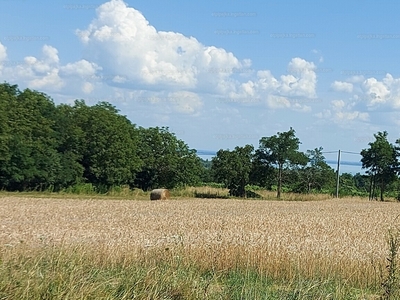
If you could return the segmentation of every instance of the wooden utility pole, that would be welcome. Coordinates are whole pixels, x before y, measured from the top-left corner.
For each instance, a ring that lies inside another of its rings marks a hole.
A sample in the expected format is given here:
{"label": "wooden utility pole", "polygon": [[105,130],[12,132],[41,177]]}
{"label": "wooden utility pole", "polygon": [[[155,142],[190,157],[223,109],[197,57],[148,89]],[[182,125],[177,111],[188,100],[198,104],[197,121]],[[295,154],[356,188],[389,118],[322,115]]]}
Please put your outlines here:
{"label": "wooden utility pole", "polygon": [[339,150],[338,153],[337,170],[337,174],[336,191],[336,198],[339,198],[339,181],[340,177],[339,173],[340,163],[340,158],[341,150]]}

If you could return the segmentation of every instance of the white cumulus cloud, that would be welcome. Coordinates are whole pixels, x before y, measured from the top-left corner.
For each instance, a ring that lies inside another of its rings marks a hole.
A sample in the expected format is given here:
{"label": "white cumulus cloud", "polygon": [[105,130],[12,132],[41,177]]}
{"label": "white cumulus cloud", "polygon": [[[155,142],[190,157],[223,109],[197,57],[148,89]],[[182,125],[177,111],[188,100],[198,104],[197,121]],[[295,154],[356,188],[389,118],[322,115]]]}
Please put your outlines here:
{"label": "white cumulus cloud", "polygon": [[96,71],[100,69],[97,65],[89,62],[85,60],[80,60],[80,61],[73,63],[69,63],[66,65],[61,67],[60,69],[60,73],[66,76],[80,76],[78,77],[89,79],[87,80],[92,80],[96,78],[95,73],[96,75]]}
{"label": "white cumulus cloud", "polygon": [[214,92],[223,93],[233,87],[226,80],[237,69],[249,64],[249,61],[240,62],[233,54],[223,49],[211,46],[207,48],[193,37],[187,37],[179,33],[160,31],[150,25],[142,13],[135,9],[127,6],[123,0],[112,0],[98,7],[96,17],[86,29],[76,31],[84,46],[88,57],[94,58],[94,62],[103,68],[104,74],[114,74],[126,80],[121,80],[127,87],[139,85],[156,89],[172,89],[179,90],[183,89],[195,91],[205,87]]}
{"label": "white cumulus cloud", "polygon": [[294,96],[300,96],[312,98],[312,97],[316,97],[316,86],[317,80],[315,70],[316,66],[312,63],[298,57],[293,58],[289,64],[288,69],[291,74],[281,76],[281,84],[279,89],[283,95]]}
{"label": "white cumulus cloud", "polygon": [[291,105],[290,101],[285,97],[281,96],[272,95],[268,95],[266,100],[268,107],[273,109],[284,108],[289,108]]}
{"label": "white cumulus cloud", "polygon": [[[63,66],[61,65],[58,51],[55,47],[48,45],[43,45],[42,50],[41,57],[27,56],[19,64],[13,65],[5,65],[1,73],[2,77],[8,81],[22,82],[30,88],[50,92],[60,91],[69,92],[74,91],[78,93],[77,98],[80,92],[87,94],[91,93],[94,89],[94,83],[96,78],[96,74],[101,68],[95,64],[85,60],[81,60],[73,63],[69,63]],[[1,44],[0,49],[5,49]]]}
{"label": "white cumulus cloud", "polygon": [[330,121],[343,126],[347,126],[350,122],[355,121],[359,121],[364,122],[369,121],[369,113],[360,111],[354,109],[355,102],[346,103],[345,101],[341,100],[332,100],[329,109],[324,109],[322,112],[315,114],[316,117]]}
{"label": "white cumulus cloud", "polygon": [[9,68],[8,72],[10,76],[17,79],[21,79],[27,83],[28,87],[35,89],[43,89],[53,91],[58,90],[64,87],[65,83],[59,75],[59,58],[57,49],[49,45],[44,45],[42,48],[42,56],[38,58],[30,56],[24,58],[24,64],[19,65],[14,69]]}
{"label": "white cumulus cloud", "polygon": [[[316,99],[316,85],[317,81],[314,63],[305,60],[297,57],[292,59],[289,63],[288,68],[289,74],[283,75],[278,79],[273,76],[269,70],[262,70],[258,71],[256,80],[250,80],[240,85],[236,92],[232,92],[228,95],[233,99],[237,98],[244,99],[248,98],[255,99],[265,99],[268,108],[274,109],[285,108],[290,108],[297,111],[306,112],[311,111],[311,107],[305,104],[311,102],[310,99]],[[252,103],[257,101],[248,101]]]}
{"label": "white cumulus cloud", "polygon": [[367,110],[375,110],[381,108],[385,109],[389,108],[398,110],[400,107],[400,78],[394,78],[391,74],[387,73],[381,80],[373,77],[365,78],[362,76],[351,77],[346,82],[338,81],[334,81],[330,86],[336,91],[346,92],[351,94],[350,100],[354,100],[358,106]]}
{"label": "white cumulus cloud", "polygon": [[202,101],[198,95],[194,93],[185,91],[181,91],[179,92],[175,92],[169,93],[168,98],[169,101],[172,105],[175,110],[181,113],[188,114],[193,114],[198,113],[202,106],[203,106],[203,102]]}
{"label": "white cumulus cloud", "polygon": [[[3,46],[0,42],[0,63],[6,60],[7,56],[7,55],[6,51],[7,49],[4,45]],[[1,68],[1,63],[0,66]]]}
{"label": "white cumulus cloud", "polygon": [[365,91],[366,96],[369,97],[370,103],[368,104],[372,105],[381,103],[385,103],[390,95],[390,88],[386,81],[378,81],[377,79],[373,78],[369,78],[363,82],[363,87]]}
{"label": "white cumulus cloud", "polygon": [[[97,8],[95,17],[86,28],[76,30],[76,34],[84,46],[84,54],[81,60],[62,65],[57,48],[44,44],[40,57],[26,56],[23,63],[12,68],[3,68],[0,75],[9,81],[24,82],[28,87],[44,91],[70,95],[80,98],[82,94],[89,95],[91,99],[104,98],[117,99],[125,104],[157,105],[169,112],[177,112],[192,115],[200,113],[204,105],[203,99],[225,98],[224,103],[241,103],[241,105],[258,105],[263,103],[270,109],[289,109],[302,112],[310,112],[309,99],[316,99],[316,86],[317,82],[316,67],[313,63],[298,57],[293,58],[288,64],[288,73],[275,78],[269,70],[251,70],[251,59],[239,60],[234,54],[224,49],[213,46],[206,46],[193,37],[184,35],[178,32],[160,31],[151,25],[141,12],[129,6],[122,0],[110,0]],[[136,102],[131,96],[127,96],[129,91],[141,96],[146,101]],[[0,44],[0,61],[6,59],[6,48]],[[161,99],[176,99],[173,101],[158,101]],[[118,97],[119,93],[125,97]]]}
{"label": "white cumulus cloud", "polygon": [[335,91],[342,92],[351,93],[353,90],[353,84],[349,82],[335,81],[334,81],[331,86]]}

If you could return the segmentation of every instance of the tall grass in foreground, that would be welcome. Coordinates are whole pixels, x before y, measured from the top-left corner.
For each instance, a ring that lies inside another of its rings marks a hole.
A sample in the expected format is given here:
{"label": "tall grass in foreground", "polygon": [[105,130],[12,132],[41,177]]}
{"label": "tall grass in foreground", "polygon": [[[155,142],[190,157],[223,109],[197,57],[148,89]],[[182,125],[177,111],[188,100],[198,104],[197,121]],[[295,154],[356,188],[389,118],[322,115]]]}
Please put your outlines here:
{"label": "tall grass in foreground", "polygon": [[397,229],[389,229],[388,234],[387,240],[388,248],[388,254],[386,260],[386,275],[382,283],[382,295],[381,299],[388,300],[394,299],[392,300],[400,299],[400,287],[398,259],[400,247],[400,231]]}
{"label": "tall grass in foreground", "polygon": [[309,266],[307,271],[299,269],[296,265],[291,265],[289,258],[282,257],[282,261],[271,261],[270,264],[276,264],[275,271],[264,269],[265,265],[259,266],[238,252],[228,261],[217,257],[218,253],[204,256],[207,252],[197,253],[193,256],[185,254],[178,249],[167,249],[163,248],[124,253],[119,252],[115,253],[97,249],[85,249],[85,247],[50,247],[33,251],[23,248],[2,250],[0,269],[0,299],[206,299],[377,299],[379,292],[376,285],[363,286],[362,281],[358,283],[337,273],[325,274],[319,273],[316,265]]}
{"label": "tall grass in foreground", "polygon": [[77,199],[21,198],[8,196],[0,198],[0,299],[214,299],[379,299],[398,299],[399,278],[397,256],[399,243],[396,235],[387,236],[387,228],[400,213],[400,204],[391,202],[375,202],[353,198],[306,202],[209,199],[176,199],[172,201],[127,201],[119,199]]}

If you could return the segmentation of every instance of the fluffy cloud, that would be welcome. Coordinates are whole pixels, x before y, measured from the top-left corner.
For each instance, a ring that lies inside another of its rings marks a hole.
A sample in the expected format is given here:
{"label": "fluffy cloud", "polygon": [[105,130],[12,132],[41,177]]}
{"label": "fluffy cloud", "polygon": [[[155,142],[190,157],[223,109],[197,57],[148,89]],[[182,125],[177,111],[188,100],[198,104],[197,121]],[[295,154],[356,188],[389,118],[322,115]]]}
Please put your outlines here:
{"label": "fluffy cloud", "polygon": [[340,125],[346,125],[352,121],[360,121],[365,122],[369,120],[369,115],[368,113],[355,110],[354,109],[355,102],[347,103],[342,100],[332,100],[329,109],[326,109],[321,112],[315,115],[319,118],[324,119],[335,122]]}
{"label": "fluffy cloud", "polygon": [[[307,112],[311,110],[311,107],[304,104],[313,102],[309,100],[316,98],[316,84],[317,82],[314,64],[303,59],[299,58],[293,58],[288,66],[289,74],[280,76],[280,79],[276,79],[269,70],[263,70],[256,72],[257,79],[246,82],[241,84],[236,92],[232,92],[228,95],[233,99],[243,99],[244,103],[248,98],[264,100],[268,107],[272,109],[286,108],[290,108],[297,111]],[[250,102],[257,102],[255,101],[247,101]]]}
{"label": "fluffy cloud", "polygon": [[284,108],[289,108],[291,105],[290,101],[285,97],[281,96],[272,95],[268,95],[267,98],[266,102],[268,106],[269,107],[273,109]]}
{"label": "fluffy cloud", "polygon": [[6,51],[6,47],[4,46],[0,43],[0,76],[2,75],[2,71],[4,62],[6,61],[7,55]]}
{"label": "fluffy cloud", "polygon": [[288,69],[291,74],[281,76],[281,84],[279,88],[280,92],[284,95],[291,96],[299,96],[311,98],[316,97],[316,82],[317,82],[314,63],[308,62],[305,60],[297,57],[292,59],[292,60],[289,64]]}
{"label": "fluffy cloud", "polygon": [[249,82],[250,83],[251,83],[253,87],[260,91],[264,91],[271,92],[277,90],[280,86],[281,83],[273,76],[269,70],[265,70],[263,71],[258,71],[257,74],[258,79],[255,83]]}
{"label": "fluffy cloud", "polygon": [[369,78],[363,82],[363,87],[366,95],[369,99],[369,105],[372,106],[376,104],[385,103],[390,95],[390,88],[387,83],[388,82],[383,81],[383,82],[379,81],[374,78]]}
{"label": "fluffy cloud", "polygon": [[355,111],[349,112],[344,112],[340,111],[335,113],[338,122],[339,121],[350,121],[354,120],[367,121],[369,120],[369,114],[364,112]]}
{"label": "fluffy cloud", "polygon": [[348,106],[343,100],[333,100],[331,103],[332,110],[334,111],[334,115],[336,119],[336,122],[357,120],[366,121],[369,119],[369,114],[364,112],[354,111],[352,111],[352,107],[354,106],[354,103],[350,103]]}
{"label": "fluffy cloud", "polygon": [[331,86],[334,90],[347,92],[353,94],[352,99],[356,100],[360,106],[366,106],[369,110],[377,109],[380,107],[388,107],[396,109],[400,109],[400,78],[394,78],[391,74],[387,74],[381,81],[373,77],[365,79],[363,76],[352,77],[346,82],[335,81]]}
{"label": "fluffy cloud", "polygon": [[[9,81],[24,82],[28,87],[48,92],[72,95],[78,98],[83,94],[90,95],[90,99],[105,97],[126,103],[139,103],[125,92],[132,91],[135,95],[142,94],[147,99],[153,99],[140,104],[149,105],[156,104],[170,112],[174,111],[184,114],[196,115],[200,112],[204,104],[202,99],[224,96],[233,102],[242,102],[250,105],[263,102],[270,109],[291,109],[296,111],[307,112],[311,110],[307,99],[316,99],[316,67],[313,63],[297,57],[292,59],[288,65],[288,73],[275,78],[269,70],[251,71],[251,60],[247,59],[240,61],[231,53],[223,49],[212,46],[205,46],[193,37],[188,37],[176,32],[159,31],[149,24],[141,12],[128,6],[121,0],[111,0],[96,9],[96,16],[87,28],[75,31],[84,46],[85,59],[61,65],[58,50],[50,45],[43,45],[41,57],[28,56],[24,58],[24,63],[12,68],[5,68],[0,74]],[[6,48],[0,44],[0,61],[6,59]],[[161,99],[176,99],[173,101],[157,101]],[[244,77],[253,79],[245,82]],[[117,97],[122,93],[124,98]]]}
{"label": "fluffy cloud", "polygon": [[332,108],[336,111],[339,111],[343,109],[345,106],[345,102],[342,100],[335,100],[331,101],[331,103]]}
{"label": "fluffy cloud", "polygon": [[[102,68],[85,60],[81,60],[77,62],[68,64],[64,66],[60,65],[58,50],[50,45],[44,45],[42,48],[42,53],[40,57],[28,56],[23,59],[23,61],[16,64],[5,64],[0,76],[8,81],[23,82],[28,88],[37,89],[47,92],[73,91],[78,94],[82,92],[88,94],[93,91],[94,85],[90,82],[96,79],[96,72]],[[6,57],[5,47],[0,44],[0,57]],[[75,87],[81,87],[77,91]]]}
{"label": "fluffy cloud", "polygon": [[[338,81],[332,82],[331,87],[336,91],[341,91],[351,94],[350,98],[346,101],[340,100],[331,101],[330,108],[324,110],[316,115],[317,117],[329,120],[342,125],[354,121],[358,121],[365,122],[371,120],[368,111],[381,111],[386,112],[400,109],[400,78],[393,78],[392,74],[388,74],[380,80],[373,78],[365,78],[362,76],[353,76],[344,82]],[[390,121],[396,125],[396,120],[392,118]]]}
{"label": "fluffy cloud", "polygon": [[203,105],[203,103],[198,95],[194,93],[182,91],[178,92],[169,93],[168,98],[169,101],[173,106],[175,110],[181,113],[190,114],[194,114],[200,110]]}
{"label": "fluffy cloud", "polygon": [[237,69],[249,64],[248,60],[242,63],[232,54],[220,48],[204,46],[193,37],[187,37],[179,33],[158,31],[146,20],[142,13],[128,6],[121,0],[112,0],[97,8],[97,16],[85,30],[77,30],[77,34],[85,46],[87,57],[94,58],[94,62],[103,67],[104,74],[118,75],[126,87],[137,86],[138,82],[142,87],[157,89],[191,90],[195,91],[205,87],[216,93],[223,93],[232,86],[229,82],[229,76]]}
{"label": "fluffy cloud", "polygon": [[336,81],[334,81],[331,86],[335,91],[342,92],[351,93],[353,90],[353,84],[348,82]]}
{"label": "fluffy cloud", "polygon": [[2,65],[1,64],[2,62],[6,60],[7,56],[6,49],[7,48],[0,43],[0,69]]}
{"label": "fluffy cloud", "polygon": [[89,62],[85,60],[80,60],[80,61],[73,63],[69,63],[66,65],[61,67],[60,69],[60,73],[65,76],[78,76],[81,78],[85,78],[89,80],[97,78],[96,77],[96,71],[100,69],[97,65]]}
{"label": "fluffy cloud", "polygon": [[[310,107],[298,101],[293,102],[293,97],[316,98],[316,76],[314,64],[298,57],[291,60],[288,66],[289,74],[276,78],[267,70],[258,71],[255,79],[242,83],[234,78],[241,70],[248,69],[251,65],[251,61],[247,59],[240,61],[231,53],[223,49],[212,46],[205,46],[192,37],[187,37],[179,33],[160,31],[150,25],[141,12],[128,6],[121,0],[112,0],[98,7],[96,17],[86,29],[77,30],[77,34],[85,48],[87,59],[91,58],[93,63],[101,68],[99,78],[107,77],[109,85],[131,89],[153,90],[157,92],[168,91],[174,95],[178,93],[185,93],[194,99],[193,93],[223,95],[233,100],[241,99],[245,103],[254,103],[258,101],[247,101],[257,99],[266,103],[269,108],[291,108],[298,111],[310,111]],[[195,101],[175,104],[174,109],[182,113],[194,113],[202,107],[202,102],[198,95]]]}
{"label": "fluffy cloud", "polygon": [[48,45],[44,45],[42,48],[42,56],[38,58],[30,56],[24,58],[24,63],[12,68],[8,69],[8,75],[16,80],[22,80],[31,88],[52,91],[60,90],[65,84],[59,75],[59,58],[57,49]]}

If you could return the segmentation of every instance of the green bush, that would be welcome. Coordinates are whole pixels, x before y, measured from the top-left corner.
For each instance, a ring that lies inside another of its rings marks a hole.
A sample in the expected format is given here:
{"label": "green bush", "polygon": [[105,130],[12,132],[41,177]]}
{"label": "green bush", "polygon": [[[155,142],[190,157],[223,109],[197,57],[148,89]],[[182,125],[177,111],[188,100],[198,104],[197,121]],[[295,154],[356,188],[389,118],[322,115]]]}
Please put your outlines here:
{"label": "green bush", "polygon": [[69,187],[63,190],[62,192],[66,193],[79,194],[95,194],[97,193],[96,189],[94,185],[90,183],[81,183]]}

